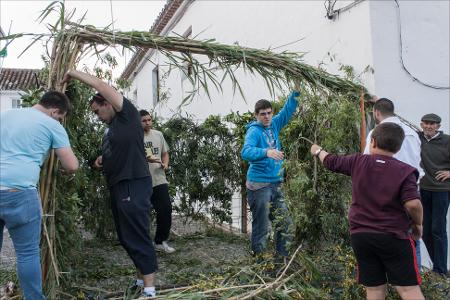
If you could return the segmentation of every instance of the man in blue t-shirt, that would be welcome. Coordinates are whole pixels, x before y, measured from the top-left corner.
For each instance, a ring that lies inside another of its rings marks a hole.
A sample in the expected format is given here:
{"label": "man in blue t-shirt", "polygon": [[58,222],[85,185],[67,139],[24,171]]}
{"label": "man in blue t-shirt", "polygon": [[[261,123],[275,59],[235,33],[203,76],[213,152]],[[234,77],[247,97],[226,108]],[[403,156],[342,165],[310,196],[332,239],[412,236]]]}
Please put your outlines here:
{"label": "man in blue t-shirt", "polygon": [[256,120],[247,125],[247,131],[243,148],[241,154],[242,158],[250,163],[246,182],[248,201],[252,214],[252,227],[251,244],[254,255],[258,255],[266,250],[269,221],[274,219],[275,216],[283,216],[275,221],[276,243],[276,252],[283,257],[287,257],[288,253],[286,246],[287,240],[288,228],[292,221],[288,215],[287,210],[280,187],[283,177],[282,167],[281,167],[284,155],[281,151],[281,144],[279,140],[279,133],[283,127],[287,124],[295,111],[298,104],[296,98],[300,94],[297,92],[292,92],[281,111],[272,118],[273,114],[271,103],[267,100],[262,99],[256,102],[255,107],[255,114]]}
{"label": "man in blue t-shirt", "polygon": [[16,253],[18,276],[25,299],[43,299],[39,244],[40,240],[41,216],[41,204],[36,186],[39,179],[40,169],[50,149],[54,149],[63,169],[68,173],[74,173],[78,168],[78,161],[71,149],[67,133],[60,123],[67,113],[69,108],[69,100],[65,94],[53,90],[44,94],[39,103],[30,108],[8,110],[1,113],[0,124],[1,133],[0,154],[0,250],[2,245],[3,231],[5,225],[12,239]]}

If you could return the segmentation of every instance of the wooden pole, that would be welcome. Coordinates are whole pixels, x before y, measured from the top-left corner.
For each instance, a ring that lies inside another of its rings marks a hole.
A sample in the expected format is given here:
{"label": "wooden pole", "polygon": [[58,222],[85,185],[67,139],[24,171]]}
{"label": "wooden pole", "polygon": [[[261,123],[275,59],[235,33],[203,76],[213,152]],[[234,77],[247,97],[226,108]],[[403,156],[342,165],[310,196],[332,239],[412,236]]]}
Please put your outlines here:
{"label": "wooden pole", "polygon": [[[247,225],[248,221],[247,206],[247,196],[245,183],[246,179],[244,175],[241,182],[241,232],[245,234],[247,234],[248,230]],[[241,161],[241,170],[245,170],[245,166]]]}
{"label": "wooden pole", "polygon": [[361,115],[360,134],[360,149],[361,153],[363,153],[366,145],[366,119],[365,110],[364,97],[364,93],[365,92],[361,91],[360,96],[360,111]]}

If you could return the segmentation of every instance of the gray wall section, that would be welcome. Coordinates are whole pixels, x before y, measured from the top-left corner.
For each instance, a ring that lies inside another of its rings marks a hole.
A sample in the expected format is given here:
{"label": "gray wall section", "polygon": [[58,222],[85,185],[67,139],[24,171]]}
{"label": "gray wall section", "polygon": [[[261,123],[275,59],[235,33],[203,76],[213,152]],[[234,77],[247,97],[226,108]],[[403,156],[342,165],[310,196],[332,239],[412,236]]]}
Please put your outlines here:
{"label": "gray wall section", "polygon": [[371,23],[373,51],[373,63],[375,71],[375,92],[380,97],[385,97],[394,101],[397,113],[406,118],[413,123],[419,125],[421,116],[427,113],[434,112],[442,117],[442,131],[450,133],[450,98],[449,89],[439,90],[422,85],[413,79],[402,67],[400,57],[400,45],[399,22],[401,22],[401,27],[403,50],[403,62],[412,75],[426,83],[438,86],[450,86],[449,71],[450,67],[449,56],[449,1],[399,1],[400,11],[400,18],[398,14],[398,8],[395,1],[370,1]]}

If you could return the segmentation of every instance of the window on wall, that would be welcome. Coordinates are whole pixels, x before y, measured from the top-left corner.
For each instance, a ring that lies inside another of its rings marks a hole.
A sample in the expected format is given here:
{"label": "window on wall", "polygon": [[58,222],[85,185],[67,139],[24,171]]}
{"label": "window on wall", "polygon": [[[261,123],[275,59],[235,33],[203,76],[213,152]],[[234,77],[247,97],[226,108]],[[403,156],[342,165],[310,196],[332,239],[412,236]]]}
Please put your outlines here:
{"label": "window on wall", "polygon": [[160,99],[160,89],[159,72],[159,68],[157,65],[152,71],[152,87],[153,101],[153,105],[154,107],[159,103]]}
{"label": "window on wall", "polygon": [[22,100],[20,99],[12,99],[12,108],[21,108],[22,106]]}
{"label": "window on wall", "polygon": [[[183,63],[182,76],[181,74],[182,81],[186,80],[188,77],[188,76],[192,75],[193,67],[192,68],[192,63],[188,61],[187,61]],[[182,36],[183,37],[187,39],[192,38],[192,26],[189,26],[188,28]]]}

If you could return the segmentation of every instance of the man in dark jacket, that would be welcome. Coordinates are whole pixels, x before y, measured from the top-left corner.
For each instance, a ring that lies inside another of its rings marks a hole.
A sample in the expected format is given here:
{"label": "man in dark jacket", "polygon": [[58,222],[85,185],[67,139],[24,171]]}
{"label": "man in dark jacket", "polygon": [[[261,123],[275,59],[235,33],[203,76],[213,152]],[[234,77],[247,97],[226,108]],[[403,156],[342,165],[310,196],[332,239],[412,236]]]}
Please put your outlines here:
{"label": "man in dark jacket", "polygon": [[446,228],[446,218],[450,200],[450,136],[438,130],[440,127],[441,118],[435,114],[425,114],[421,120],[421,127],[424,131],[420,133],[421,145],[421,163],[426,175],[420,180],[420,189],[424,215],[423,228],[423,239],[433,264],[433,271],[440,274],[448,274],[447,262],[448,242]]}

